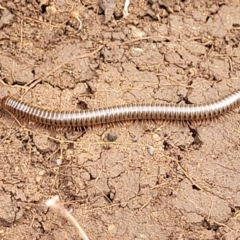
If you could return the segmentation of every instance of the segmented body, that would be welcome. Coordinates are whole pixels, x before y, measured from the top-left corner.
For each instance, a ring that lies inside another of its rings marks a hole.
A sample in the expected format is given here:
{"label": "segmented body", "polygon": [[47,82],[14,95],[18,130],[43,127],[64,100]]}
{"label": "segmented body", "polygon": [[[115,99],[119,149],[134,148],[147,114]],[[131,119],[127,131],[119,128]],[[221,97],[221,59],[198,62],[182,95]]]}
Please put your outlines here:
{"label": "segmented body", "polygon": [[240,106],[240,91],[237,91],[219,100],[200,105],[194,104],[181,105],[171,104],[131,104],[119,106],[102,108],[93,110],[73,111],[63,111],[49,110],[44,108],[33,106],[23,101],[17,99],[11,96],[7,96],[2,99],[1,104],[2,108],[6,110],[18,118],[23,118],[29,121],[37,122],[38,123],[55,127],[84,127],[102,124],[120,122],[130,120],[163,120],[187,122],[192,122],[202,120],[214,119],[227,113],[235,108]]}

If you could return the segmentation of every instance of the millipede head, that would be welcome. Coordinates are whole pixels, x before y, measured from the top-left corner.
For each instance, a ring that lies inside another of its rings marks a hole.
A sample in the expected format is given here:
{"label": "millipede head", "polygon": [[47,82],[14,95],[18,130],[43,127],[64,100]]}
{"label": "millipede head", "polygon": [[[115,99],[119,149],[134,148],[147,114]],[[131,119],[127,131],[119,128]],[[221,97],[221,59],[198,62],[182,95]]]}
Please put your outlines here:
{"label": "millipede head", "polygon": [[10,96],[6,96],[2,98],[1,101],[1,107],[2,109],[6,109],[6,102],[9,97]]}

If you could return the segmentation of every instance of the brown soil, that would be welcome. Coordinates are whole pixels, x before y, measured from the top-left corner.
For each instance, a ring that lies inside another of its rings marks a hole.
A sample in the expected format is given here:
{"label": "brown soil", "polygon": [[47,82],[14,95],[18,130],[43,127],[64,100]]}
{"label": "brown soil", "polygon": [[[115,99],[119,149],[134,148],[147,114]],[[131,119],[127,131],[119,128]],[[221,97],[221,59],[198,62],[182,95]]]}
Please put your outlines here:
{"label": "brown soil", "polygon": [[[7,113],[1,110],[0,131],[1,142],[0,147],[0,185],[0,239],[79,239],[75,229],[67,222],[45,206],[45,201],[54,195],[58,195],[82,226],[90,239],[132,239],[137,240],[158,239],[240,239],[240,142],[239,115],[236,111],[225,121],[205,124],[194,127],[147,123],[118,126],[105,126],[88,130],[80,138],[77,133],[64,134],[25,123],[19,124]],[[122,16],[124,1],[106,1],[86,0],[80,1],[64,0],[50,1],[2,0],[0,7],[0,98],[12,93],[33,104],[53,109],[69,109],[94,108],[136,102],[147,102],[202,103],[220,98],[240,87],[240,2],[235,0],[185,1],[148,0],[131,1],[127,19]],[[108,134],[115,134],[118,138],[111,143],[107,139]],[[79,29],[76,12],[84,25]]]}

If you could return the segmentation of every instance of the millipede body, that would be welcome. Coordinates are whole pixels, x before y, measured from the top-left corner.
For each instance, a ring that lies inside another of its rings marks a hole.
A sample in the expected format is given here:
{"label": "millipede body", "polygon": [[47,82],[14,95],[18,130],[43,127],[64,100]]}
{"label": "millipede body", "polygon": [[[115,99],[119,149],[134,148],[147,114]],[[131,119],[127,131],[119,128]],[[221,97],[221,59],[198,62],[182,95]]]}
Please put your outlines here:
{"label": "millipede body", "polygon": [[186,122],[205,121],[203,120],[214,119],[227,113],[235,108],[240,106],[240,91],[236,91],[222,99],[204,104],[187,104],[183,105],[171,104],[131,104],[119,106],[102,108],[93,110],[73,111],[65,111],[49,110],[44,108],[33,106],[23,101],[17,99],[12,96],[6,96],[1,101],[1,107],[12,114],[17,118],[22,118],[28,121],[36,122],[45,125],[56,127],[84,127],[102,124],[119,122],[131,120],[162,120]]}

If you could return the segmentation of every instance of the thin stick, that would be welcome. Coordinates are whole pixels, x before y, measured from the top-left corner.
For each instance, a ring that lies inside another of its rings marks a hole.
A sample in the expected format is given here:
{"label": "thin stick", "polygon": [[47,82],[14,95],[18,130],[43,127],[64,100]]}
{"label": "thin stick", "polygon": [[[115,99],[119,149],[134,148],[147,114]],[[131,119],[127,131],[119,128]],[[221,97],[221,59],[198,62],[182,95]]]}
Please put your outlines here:
{"label": "thin stick", "polygon": [[55,196],[50,199],[46,201],[46,205],[51,209],[63,217],[71,223],[77,230],[80,237],[84,240],[90,240],[84,231],[73,216],[67,210],[64,206],[62,202],[60,201],[59,196]]}
{"label": "thin stick", "polygon": [[19,52],[21,55],[23,40],[23,19],[21,19],[21,23],[20,34],[20,39]]}
{"label": "thin stick", "polygon": [[123,15],[126,19],[129,15],[128,9],[130,2],[130,0],[125,0],[124,8],[123,13]]}

